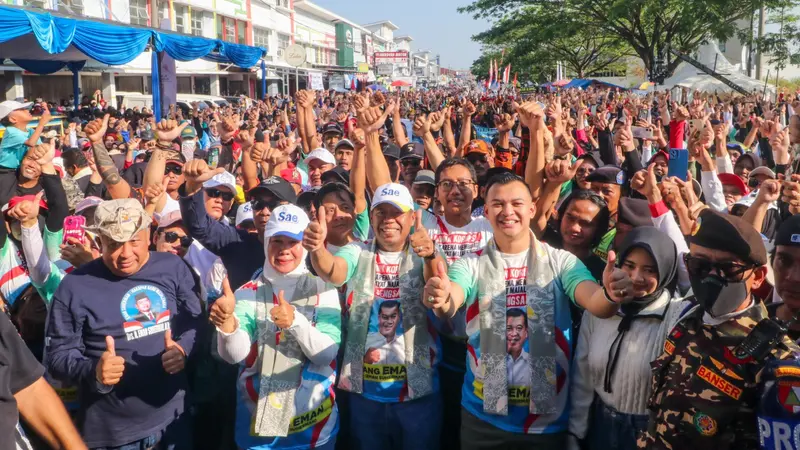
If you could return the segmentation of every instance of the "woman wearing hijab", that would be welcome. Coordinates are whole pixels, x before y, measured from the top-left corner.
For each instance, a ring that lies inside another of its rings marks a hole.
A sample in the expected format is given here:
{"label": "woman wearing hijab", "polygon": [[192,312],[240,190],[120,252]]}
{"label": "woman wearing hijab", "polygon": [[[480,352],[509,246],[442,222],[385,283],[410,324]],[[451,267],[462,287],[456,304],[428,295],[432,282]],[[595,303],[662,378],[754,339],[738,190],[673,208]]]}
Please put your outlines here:
{"label": "woman wearing hijab", "polygon": [[570,434],[577,439],[586,439],[589,450],[623,450],[636,449],[636,435],[647,426],[648,419],[646,406],[650,391],[651,370],[650,363],[662,353],[666,337],[679,318],[681,300],[674,297],[677,281],[678,257],[675,245],[668,235],[652,227],[638,227],[629,232],[618,251],[617,265],[632,278],[636,296],[631,303],[622,305],[619,314],[610,318],[602,319],[586,314],[582,321],[575,358],[575,372],[572,380]]}
{"label": "woman wearing hijab", "polygon": [[218,348],[220,357],[228,363],[244,365],[239,378],[239,398],[237,405],[235,438],[238,448],[245,450],[288,449],[295,450],[308,449],[333,450],[338,432],[338,409],[333,396],[337,352],[341,339],[341,311],[337,290],[309,272],[305,263],[307,252],[302,246],[302,236],[310,221],[304,211],[295,205],[283,205],[274,209],[266,226],[264,243],[266,258],[262,274],[256,279],[243,285],[235,292],[235,302],[227,295],[213,303],[210,316],[218,331]]}

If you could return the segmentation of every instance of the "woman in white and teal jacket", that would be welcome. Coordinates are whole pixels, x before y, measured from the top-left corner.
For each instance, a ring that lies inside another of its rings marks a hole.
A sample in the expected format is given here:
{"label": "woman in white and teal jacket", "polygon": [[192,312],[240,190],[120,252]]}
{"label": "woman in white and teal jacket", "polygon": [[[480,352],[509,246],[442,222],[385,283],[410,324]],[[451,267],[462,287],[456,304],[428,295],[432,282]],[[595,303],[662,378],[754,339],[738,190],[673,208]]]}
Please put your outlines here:
{"label": "woman in white and teal jacket", "polygon": [[273,210],[265,231],[265,253],[267,257],[262,275],[238,289],[235,294],[235,310],[231,298],[219,298],[211,309],[211,319],[217,325],[219,354],[227,362],[245,364],[239,379],[239,399],[237,403],[236,440],[238,447],[244,449],[333,449],[338,428],[338,412],[334,399],[333,387],[336,374],[336,357],[341,338],[341,311],[337,290],[309,272],[305,264],[306,253],[300,241],[309,221],[304,211],[295,205],[283,205]]}

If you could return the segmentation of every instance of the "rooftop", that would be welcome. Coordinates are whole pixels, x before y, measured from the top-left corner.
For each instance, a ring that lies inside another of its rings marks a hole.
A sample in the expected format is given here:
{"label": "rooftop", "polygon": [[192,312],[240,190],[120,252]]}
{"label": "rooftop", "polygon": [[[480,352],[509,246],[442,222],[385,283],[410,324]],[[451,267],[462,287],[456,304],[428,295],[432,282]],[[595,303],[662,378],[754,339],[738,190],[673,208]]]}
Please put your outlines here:
{"label": "rooftop", "polygon": [[384,25],[394,31],[395,30],[396,30],[400,28],[391,22],[391,21],[387,20],[383,20],[381,21],[373,22],[368,24],[362,25],[365,27],[370,27],[378,25]]}
{"label": "rooftop", "polygon": [[311,13],[325,20],[328,20],[334,23],[339,23],[337,22],[345,23],[365,33],[371,33],[366,28],[353,22],[307,0],[295,0],[294,5],[295,9]]}
{"label": "rooftop", "polygon": [[394,37],[394,41],[413,41],[413,39],[411,36],[405,35],[401,35],[403,36],[398,36]]}

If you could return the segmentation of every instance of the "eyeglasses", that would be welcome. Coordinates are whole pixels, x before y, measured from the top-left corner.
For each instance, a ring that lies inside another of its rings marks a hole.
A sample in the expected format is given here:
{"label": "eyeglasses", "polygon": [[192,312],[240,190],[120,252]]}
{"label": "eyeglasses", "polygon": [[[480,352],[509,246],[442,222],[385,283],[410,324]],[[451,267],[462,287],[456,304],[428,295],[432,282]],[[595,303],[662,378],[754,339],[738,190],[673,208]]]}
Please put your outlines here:
{"label": "eyeglasses", "polygon": [[234,194],[229,192],[225,192],[215,188],[210,188],[205,190],[206,194],[211,198],[220,198],[224,201],[232,201],[234,197]]}
{"label": "eyeglasses", "polygon": [[271,211],[280,205],[280,201],[272,199],[268,200],[255,199],[251,201],[252,208],[254,212],[261,211],[266,208]]}
{"label": "eyeglasses", "polygon": [[178,233],[174,232],[167,232],[164,234],[164,238],[167,243],[173,243],[180,240],[180,245],[184,248],[188,248],[192,243],[193,239],[189,236],[186,235],[182,236],[178,235]]}
{"label": "eyeglasses", "polygon": [[420,160],[412,158],[409,158],[401,160],[401,165],[406,166],[419,166],[421,162]]}
{"label": "eyeglasses", "polygon": [[439,182],[437,186],[441,188],[447,192],[451,191],[456,185],[461,191],[465,191],[469,190],[472,185],[476,183],[470,180],[460,180],[454,181],[448,180],[444,180]]}
{"label": "eyeglasses", "polygon": [[745,265],[732,262],[716,262],[703,258],[692,256],[689,254],[684,254],[684,261],[689,275],[700,278],[706,278],[713,270],[719,273],[727,280],[733,282],[741,281],[745,272],[754,268],[754,265]]}
{"label": "eyeglasses", "polygon": [[173,165],[167,165],[166,167],[165,165],[164,175],[168,175],[172,173],[178,176],[182,174],[182,170],[183,170],[181,166]]}

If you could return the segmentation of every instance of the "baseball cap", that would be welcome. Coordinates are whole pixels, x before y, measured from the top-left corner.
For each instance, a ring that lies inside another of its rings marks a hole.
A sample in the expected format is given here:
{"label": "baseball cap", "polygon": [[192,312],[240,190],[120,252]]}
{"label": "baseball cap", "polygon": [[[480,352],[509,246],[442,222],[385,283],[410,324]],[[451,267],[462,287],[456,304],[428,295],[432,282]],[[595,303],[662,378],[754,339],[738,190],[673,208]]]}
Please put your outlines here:
{"label": "baseball cap", "polygon": [[33,104],[32,102],[21,103],[21,102],[10,100],[0,103],[0,120],[6,117],[12,112],[17,110],[26,109],[30,108]]}
{"label": "baseball cap", "polygon": [[334,148],[334,152],[337,150],[341,147],[350,147],[351,149],[355,149],[355,144],[354,146],[353,142],[348,139],[343,139],[338,142],[337,143]]}
{"label": "baseball cap", "polygon": [[598,152],[594,151],[590,151],[585,153],[578,158],[578,160],[588,160],[594,164],[595,168],[599,168],[605,166]]}
{"label": "baseball cap", "polygon": [[[0,212],[4,213],[16,206],[16,205],[25,201],[35,201],[35,195],[26,195],[24,196],[16,196],[11,198],[8,203],[7,203],[0,208]],[[42,198],[39,203],[40,208],[48,209],[47,202]]]}
{"label": "baseball cap", "polygon": [[586,182],[594,182],[623,185],[625,181],[625,175],[621,168],[614,166],[606,165],[598,168],[586,177]]}
{"label": "baseball cap", "polygon": [[758,167],[757,167],[753,170],[749,172],[749,176],[752,177],[758,175],[764,175],[771,179],[775,179],[777,178],[775,172],[773,171],[769,168],[765,166],[760,166]]}
{"label": "baseball cap", "polygon": [[490,153],[488,144],[484,141],[480,140],[472,140],[465,144],[463,149],[463,153],[465,156],[471,153],[479,153],[488,155]]}
{"label": "baseball cap", "polygon": [[339,166],[338,166],[322,174],[321,179],[323,183],[331,182],[335,182],[339,181],[349,185],[350,173],[346,170]]}
{"label": "baseball cap", "polygon": [[305,159],[306,164],[310,164],[311,161],[317,159],[327,164],[335,165],[336,161],[333,155],[327,149],[321,148],[317,148],[309,153]]}
{"label": "baseball cap", "polygon": [[749,193],[749,190],[742,179],[735,174],[725,173],[720,173],[716,175],[722,185],[728,185],[736,187],[740,191],[743,196]]}
{"label": "baseball cap", "polygon": [[179,221],[183,220],[179,209],[176,208],[168,212],[160,214],[158,218],[158,228],[164,228],[172,225]]}
{"label": "baseball cap", "polygon": [[236,180],[234,176],[225,170],[224,172],[215,175],[210,179],[203,183],[203,188],[208,189],[213,188],[221,186],[229,188],[231,192],[236,193]]}
{"label": "baseball cap", "polygon": [[85,226],[86,230],[100,235],[104,235],[113,240],[122,243],[130,241],[137,233],[148,228],[152,221],[151,217],[147,214],[141,204],[135,199],[128,198],[104,201],[98,205],[95,214],[95,223],[91,226]]}
{"label": "baseball cap", "polygon": [[344,135],[343,128],[336,123],[328,123],[323,127],[322,131],[322,135],[333,133],[340,135]]}
{"label": "baseball cap", "polygon": [[235,220],[235,226],[238,227],[243,223],[249,220],[252,221],[254,220],[252,206],[250,202],[244,202],[237,210]]}
{"label": "baseball cap", "polygon": [[87,209],[98,206],[99,204],[103,202],[102,198],[94,196],[90,196],[83,199],[76,205],[75,210],[75,214],[78,214]]}
{"label": "baseball cap", "polygon": [[435,175],[433,171],[429,170],[422,170],[418,171],[414,180],[412,184],[426,184],[435,185]]}
{"label": "baseball cap", "polygon": [[79,138],[77,141],[78,147],[79,149],[84,150],[91,148],[91,142],[86,138]]}
{"label": "baseball cap", "polygon": [[407,212],[414,209],[414,201],[409,191],[404,185],[395,183],[388,183],[378,187],[375,193],[371,207],[373,211],[378,205],[385,203],[391,204],[403,212]]}
{"label": "baseball cap", "polygon": [[385,157],[390,157],[396,159],[400,159],[401,150],[396,144],[389,142],[382,146],[382,152]]}
{"label": "baseball cap", "polygon": [[408,158],[423,159],[424,157],[424,145],[416,142],[410,142],[401,147],[399,159],[403,160]]}
{"label": "baseball cap", "polygon": [[180,138],[183,139],[192,139],[196,137],[197,133],[194,127],[190,125],[191,126],[187,126],[181,131]]}
{"label": "baseball cap", "polygon": [[149,130],[145,130],[140,133],[140,137],[142,141],[148,141],[153,140],[155,139],[155,135],[153,131],[148,129]]}
{"label": "baseball cap", "polygon": [[299,171],[295,166],[290,168],[285,168],[280,171],[280,177],[288,182],[293,184],[302,185],[302,179],[301,175]]}
{"label": "baseball cap", "polygon": [[289,203],[296,203],[297,199],[297,196],[294,189],[287,181],[280,177],[276,176],[272,176],[262,181],[258,186],[257,186],[248,191],[248,196],[252,196],[258,189],[264,189],[281,201],[285,201]]}
{"label": "baseball cap", "polygon": [[778,229],[774,244],[776,245],[791,246],[800,246],[800,215],[793,215],[783,222]]}
{"label": "baseball cap", "polygon": [[275,236],[285,236],[297,240],[302,240],[304,232],[310,222],[306,213],[299,207],[292,204],[278,206],[273,211],[266,225],[264,234],[265,240]]}

